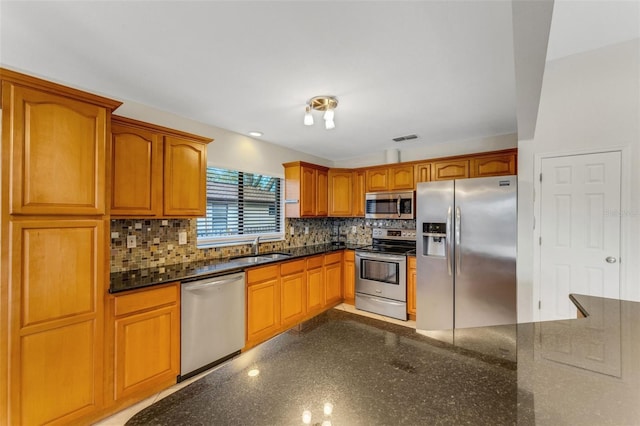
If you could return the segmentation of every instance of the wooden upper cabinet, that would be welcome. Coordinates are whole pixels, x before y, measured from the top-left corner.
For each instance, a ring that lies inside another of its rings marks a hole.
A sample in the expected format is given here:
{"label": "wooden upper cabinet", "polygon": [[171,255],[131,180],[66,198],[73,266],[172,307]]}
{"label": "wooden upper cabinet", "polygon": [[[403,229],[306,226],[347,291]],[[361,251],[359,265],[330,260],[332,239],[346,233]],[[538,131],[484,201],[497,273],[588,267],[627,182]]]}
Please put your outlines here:
{"label": "wooden upper cabinet", "polygon": [[135,126],[120,123],[114,119],[112,123],[111,182],[111,214],[115,216],[129,216],[133,215],[142,216],[155,216],[161,211],[162,205],[163,138],[160,134]]}
{"label": "wooden upper cabinet", "polygon": [[8,142],[10,146],[3,155],[11,155],[11,195],[10,214],[48,215],[53,214],[100,215],[105,213],[105,195],[106,151],[109,108],[75,99],[58,94],[25,87],[8,81],[2,83],[4,120],[9,123]]}
{"label": "wooden upper cabinet", "polygon": [[416,189],[417,187],[417,183],[423,182],[427,182],[431,181],[431,163],[421,163],[415,165],[414,175],[415,177]]}
{"label": "wooden upper cabinet", "polygon": [[194,142],[181,138],[166,136],[164,147],[164,216],[171,216],[185,217],[194,216],[206,216],[206,152],[207,148],[205,144]]}
{"label": "wooden upper cabinet", "polygon": [[413,190],[415,185],[414,178],[414,167],[410,164],[405,165],[401,165],[390,167],[388,172],[389,176],[389,190]]}
{"label": "wooden upper cabinet", "polygon": [[475,157],[471,159],[471,177],[483,177],[509,175],[516,175],[517,167],[516,152],[506,152],[508,153],[493,155]]}
{"label": "wooden upper cabinet", "polygon": [[210,139],[118,116],[112,118],[111,171],[111,215],[115,217],[200,217],[206,215],[206,171],[207,145]]}
{"label": "wooden upper cabinet", "polygon": [[469,168],[469,159],[460,159],[462,160],[438,161],[432,163],[431,180],[434,181],[458,179],[468,178],[470,177]]}
{"label": "wooden upper cabinet", "polygon": [[329,182],[329,216],[342,217],[347,217],[352,216],[353,204],[353,199],[352,195],[353,191],[353,174],[350,170],[330,169],[328,174]]}
{"label": "wooden upper cabinet", "polygon": [[361,170],[353,171],[353,207],[352,212],[354,217],[365,217],[365,197],[366,189],[365,176],[365,172]]}
{"label": "wooden upper cabinet", "polygon": [[303,162],[292,162],[283,164],[285,171],[285,217],[289,218],[310,217],[326,217],[328,213],[328,200],[329,196],[328,187],[328,168],[321,166]]}
{"label": "wooden upper cabinet", "polygon": [[389,188],[389,168],[377,168],[375,169],[370,169],[366,170],[366,192],[387,191]]}

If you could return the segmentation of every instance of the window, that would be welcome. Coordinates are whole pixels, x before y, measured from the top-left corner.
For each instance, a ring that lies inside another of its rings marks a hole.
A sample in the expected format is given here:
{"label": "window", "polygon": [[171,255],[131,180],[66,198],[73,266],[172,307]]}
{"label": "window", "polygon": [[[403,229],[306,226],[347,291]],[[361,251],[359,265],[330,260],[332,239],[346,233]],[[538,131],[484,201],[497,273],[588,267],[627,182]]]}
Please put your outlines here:
{"label": "window", "polygon": [[207,167],[207,195],[206,218],[197,218],[197,231],[198,243],[202,245],[230,243],[247,241],[259,235],[265,238],[278,239],[283,238],[283,231],[281,200],[281,179],[269,176],[211,167]]}

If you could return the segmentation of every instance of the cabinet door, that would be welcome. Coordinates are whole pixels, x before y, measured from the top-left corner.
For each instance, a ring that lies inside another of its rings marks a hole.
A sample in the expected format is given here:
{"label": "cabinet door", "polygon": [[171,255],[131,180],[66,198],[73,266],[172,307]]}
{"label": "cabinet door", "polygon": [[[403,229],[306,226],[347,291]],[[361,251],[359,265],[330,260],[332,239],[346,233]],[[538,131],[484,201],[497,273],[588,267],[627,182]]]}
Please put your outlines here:
{"label": "cabinet door", "polygon": [[317,170],[316,189],[316,216],[322,216],[326,217],[328,214],[328,174],[327,170]]}
{"label": "cabinet door", "polygon": [[11,155],[11,180],[5,189],[11,188],[10,214],[39,214],[100,215],[105,213],[106,132],[108,112],[105,108],[77,101],[61,96],[30,89],[5,82],[2,87],[5,100],[10,92],[9,108],[5,108],[4,119],[11,123],[9,137],[10,152],[4,152],[2,156]]}
{"label": "cabinet door", "polygon": [[329,216],[344,217],[348,217],[352,215],[353,200],[352,199],[353,184],[352,179],[353,173],[346,171],[335,171],[329,170]]}
{"label": "cabinet door", "polygon": [[509,153],[507,154],[471,158],[471,177],[483,177],[509,175],[516,175],[516,166],[517,162],[515,153]]}
{"label": "cabinet door", "polygon": [[162,216],[162,193],[163,143],[161,135],[140,128],[112,123],[111,170],[111,216]]}
{"label": "cabinet door", "polygon": [[403,166],[397,166],[389,168],[389,190],[413,190],[415,185],[414,180],[414,167],[411,165],[405,165]]}
{"label": "cabinet door", "polygon": [[456,160],[452,161],[448,161],[436,162],[432,164],[431,180],[435,181],[469,178],[469,160]]}
{"label": "cabinet door", "polygon": [[407,313],[414,316],[415,320],[416,310],[416,257],[408,257],[407,274]]}
{"label": "cabinet door", "polygon": [[317,170],[309,167],[301,166],[300,179],[300,216],[304,217],[315,216],[317,211],[316,201],[317,201],[316,191],[317,187]]}
{"label": "cabinet door", "polygon": [[[415,174],[416,184],[420,182],[427,182],[431,181],[431,163],[425,163],[421,164],[416,164],[414,174]],[[417,184],[416,187],[417,189]]]}
{"label": "cabinet door", "polygon": [[305,315],[305,273],[302,271],[290,275],[282,276],[280,284],[281,290],[281,325],[295,324]]}
{"label": "cabinet door", "polygon": [[116,319],[115,324],[115,400],[121,399],[133,393],[143,392],[148,389],[152,391],[160,384],[174,381],[179,372],[179,353],[180,345],[179,310],[176,304]]}
{"label": "cabinet door", "polygon": [[206,145],[174,137],[165,136],[164,145],[164,215],[168,216],[189,217],[205,216],[206,212]]}
{"label": "cabinet door", "polygon": [[272,278],[255,284],[249,283],[247,289],[247,342],[259,342],[269,337],[277,331],[280,325],[280,293],[279,278]]}
{"label": "cabinet door", "polygon": [[388,190],[389,185],[388,180],[388,169],[374,169],[366,170],[366,192],[384,191]]}
{"label": "cabinet door", "polygon": [[[326,265],[324,269],[326,287],[325,305],[330,305],[342,301],[342,263],[340,257],[338,262],[333,263]],[[331,255],[326,255],[325,259]]]}
{"label": "cabinet door", "polygon": [[317,312],[321,310],[325,304],[325,286],[323,269],[322,264],[323,260],[323,256],[316,256],[307,260],[306,281],[307,286],[306,303],[306,307],[307,313],[312,312]]}
{"label": "cabinet door", "polygon": [[344,254],[344,260],[343,279],[344,291],[343,291],[345,303],[354,304],[355,298],[355,253],[351,250],[347,250]]}
{"label": "cabinet door", "polygon": [[365,171],[354,171],[353,174],[353,216],[358,217],[365,217],[365,195],[366,189],[365,178]]}
{"label": "cabinet door", "polygon": [[9,311],[9,356],[12,364],[9,371],[8,392],[12,397],[8,424],[43,424],[51,422],[72,423],[101,408],[103,401],[104,313],[102,296],[105,290],[104,220],[53,220],[22,220],[9,223],[11,235],[11,272],[9,290],[12,300]]}

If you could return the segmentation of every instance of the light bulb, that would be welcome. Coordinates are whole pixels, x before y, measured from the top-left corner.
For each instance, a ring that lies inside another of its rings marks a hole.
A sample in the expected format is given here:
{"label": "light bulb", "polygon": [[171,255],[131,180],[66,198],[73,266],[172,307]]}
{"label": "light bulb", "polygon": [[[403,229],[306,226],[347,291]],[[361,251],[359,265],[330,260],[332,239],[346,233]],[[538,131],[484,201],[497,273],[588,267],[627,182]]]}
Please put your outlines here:
{"label": "light bulb", "polygon": [[333,120],[333,119],[329,120],[326,120],[325,122],[325,126],[326,130],[330,130],[335,128],[335,124]]}
{"label": "light bulb", "polygon": [[334,117],[334,110],[332,109],[327,109],[324,114],[323,118],[327,121],[333,121]]}
{"label": "light bulb", "polygon": [[314,124],[313,116],[311,115],[310,108],[309,106],[306,106],[304,120],[304,125],[309,126],[310,126]]}
{"label": "light bulb", "polygon": [[303,410],[302,420],[304,424],[310,424],[312,416],[310,411],[306,410],[304,412]]}

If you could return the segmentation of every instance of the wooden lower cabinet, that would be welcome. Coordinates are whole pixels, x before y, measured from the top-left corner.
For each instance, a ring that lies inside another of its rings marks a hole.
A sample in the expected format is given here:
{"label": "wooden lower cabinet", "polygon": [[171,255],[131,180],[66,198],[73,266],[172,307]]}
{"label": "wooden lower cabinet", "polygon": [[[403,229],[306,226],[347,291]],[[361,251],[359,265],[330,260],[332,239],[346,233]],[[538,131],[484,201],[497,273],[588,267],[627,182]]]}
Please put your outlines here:
{"label": "wooden lower cabinet", "polygon": [[144,289],[110,297],[111,324],[113,336],[113,357],[114,373],[111,396],[115,404],[130,404],[176,383],[176,379],[180,371],[180,283],[174,283],[150,289]]}
{"label": "wooden lower cabinet", "polygon": [[246,334],[247,348],[271,337],[277,333],[280,327],[280,274],[278,265],[271,265],[262,267],[253,268],[247,271],[246,279],[247,283],[246,288],[246,307],[247,309]]}
{"label": "wooden lower cabinet", "polygon": [[416,256],[409,256],[407,266],[407,312],[409,315],[409,319],[414,320],[416,319],[416,286],[417,282],[416,267]]}
{"label": "wooden lower cabinet", "polygon": [[334,305],[342,300],[342,279],[343,281],[342,272],[342,251],[325,255],[324,265],[325,291],[325,306],[330,306]]}
{"label": "wooden lower cabinet", "polygon": [[306,279],[307,287],[306,308],[308,313],[317,313],[321,311],[325,305],[325,285],[323,265],[323,255],[310,257],[306,261]]}
{"label": "wooden lower cabinet", "polygon": [[281,312],[281,325],[285,326],[296,323],[303,318],[306,312],[306,291],[305,268],[305,262],[303,259],[281,264],[280,292]]}
{"label": "wooden lower cabinet", "polygon": [[343,263],[344,267],[343,272],[343,290],[344,302],[349,304],[354,305],[355,301],[355,252],[352,250],[345,250],[344,255],[344,259]]}

